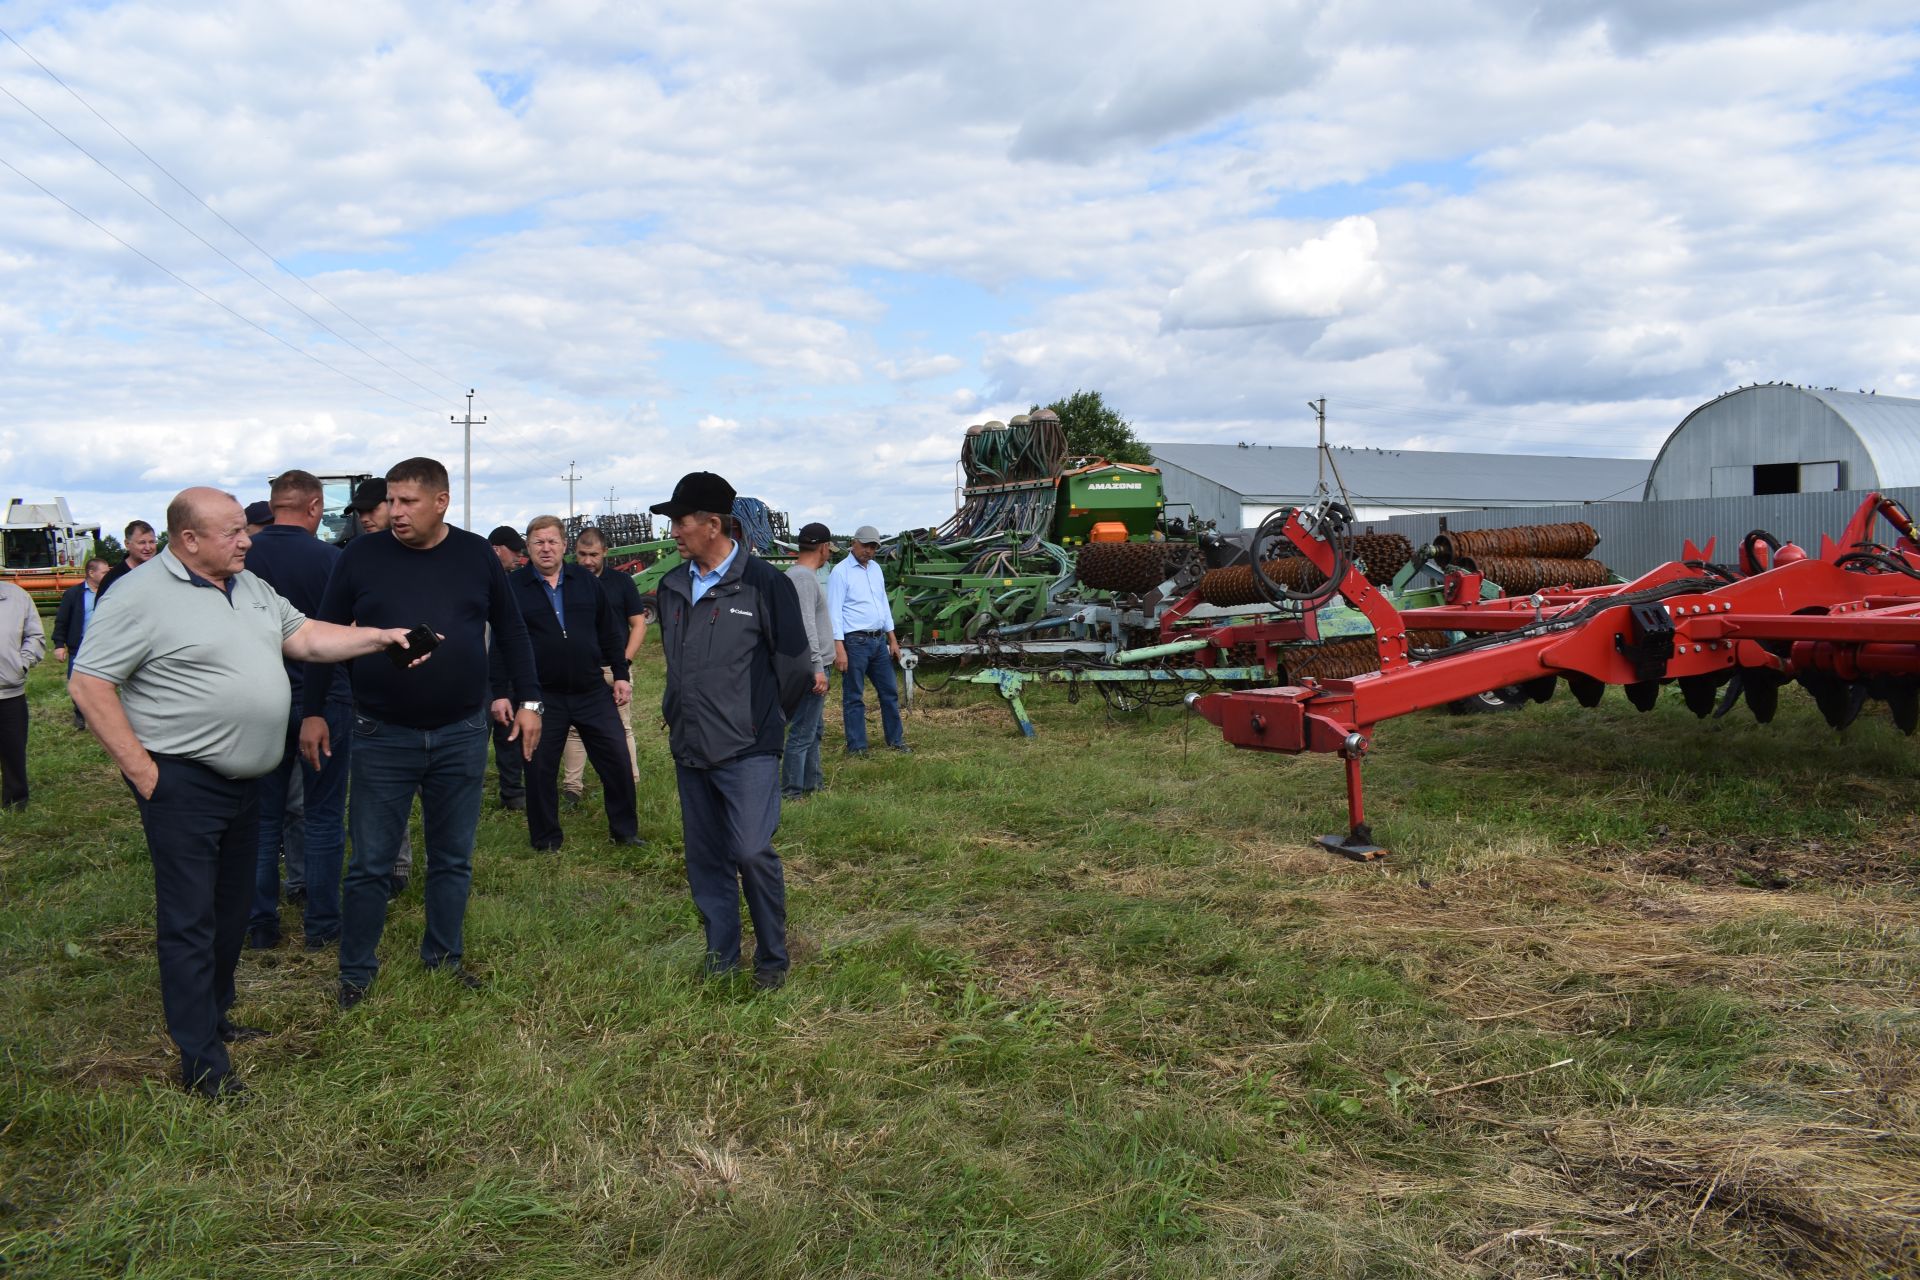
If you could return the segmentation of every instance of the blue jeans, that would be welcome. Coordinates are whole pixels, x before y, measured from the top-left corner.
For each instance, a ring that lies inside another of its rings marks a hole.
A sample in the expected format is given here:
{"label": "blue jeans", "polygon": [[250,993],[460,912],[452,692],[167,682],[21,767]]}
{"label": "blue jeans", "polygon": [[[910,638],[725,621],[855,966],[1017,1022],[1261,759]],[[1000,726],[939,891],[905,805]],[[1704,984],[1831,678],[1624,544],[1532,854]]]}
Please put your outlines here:
{"label": "blue jeans", "polygon": [[788,723],[782,769],[782,793],[791,796],[819,790],[824,782],[821,760],[821,745],[824,728],[824,712],[825,694],[805,694]]}
{"label": "blue jeans", "polygon": [[286,886],[308,890],[304,929],[307,940],[318,943],[336,939],[340,932],[340,881],[345,842],[344,813],[350,744],[350,707],[345,702],[329,702],[325,708],[332,753],[316,773],[297,756],[298,707],[290,724],[287,752],[279,767],[259,779],[260,828],[250,929],[278,934],[282,848],[287,859]]}
{"label": "blue jeans", "polygon": [[706,972],[711,975],[729,972],[739,966],[741,939],[740,902],[743,895],[756,933],[756,973],[784,973],[789,965],[786,943],[786,906],[782,863],[771,842],[780,818],[777,757],[753,754],[707,769],[675,765],[682,814],[686,868],[691,894],[703,921],[706,941]]}
{"label": "blue jeans", "polygon": [[352,852],[344,889],[340,951],[340,980],[356,987],[367,987],[378,972],[377,949],[384,927],[396,848],[404,835],[415,791],[420,793],[424,833],[425,927],[419,954],[429,968],[460,961],[463,951],[463,926],[470,888],[473,845],[479,818],[490,735],[484,711],[478,708],[468,717],[434,729],[423,730],[378,721],[355,712],[353,717],[349,819]]}
{"label": "blue jeans", "polygon": [[847,751],[866,751],[868,744],[863,696],[863,680],[870,677],[879,700],[885,742],[892,747],[904,746],[904,730],[899,712],[896,686],[889,648],[884,635],[847,635],[843,642],[848,655],[848,668],[843,678],[842,699]]}

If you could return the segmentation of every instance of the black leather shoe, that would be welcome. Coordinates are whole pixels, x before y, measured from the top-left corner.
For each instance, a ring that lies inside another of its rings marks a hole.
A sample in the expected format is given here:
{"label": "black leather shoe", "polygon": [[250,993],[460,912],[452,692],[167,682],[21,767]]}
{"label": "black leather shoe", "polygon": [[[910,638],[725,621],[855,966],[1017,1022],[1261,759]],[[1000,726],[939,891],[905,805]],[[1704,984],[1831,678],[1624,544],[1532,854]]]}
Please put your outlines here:
{"label": "black leather shoe", "polygon": [[636,834],[615,838],[613,842],[618,846],[643,848],[648,846],[648,841]]}
{"label": "black leather shoe", "polygon": [[343,1012],[354,1008],[365,999],[368,993],[368,988],[343,981],[339,985],[337,998],[339,1007]]}
{"label": "black leather shoe", "polygon": [[288,889],[285,896],[287,904],[303,906],[307,900],[307,890],[303,887]]}
{"label": "black leather shoe", "polygon": [[525,799],[521,797],[503,798],[501,802],[502,808],[508,811],[524,811],[526,807]]}
{"label": "black leather shoe", "polygon": [[218,1077],[205,1077],[184,1085],[188,1092],[210,1103],[239,1105],[247,1102],[250,1091],[247,1086],[232,1074],[228,1074]]}
{"label": "black leather shoe", "polygon": [[562,845],[558,842],[544,842],[531,845],[533,851],[537,853],[557,853],[560,849]]}
{"label": "black leather shoe", "polygon": [[428,967],[430,972],[456,982],[469,990],[479,990],[485,985],[482,979],[464,968],[459,962]]}
{"label": "black leather shoe", "polygon": [[265,1029],[251,1026],[233,1025],[220,1032],[220,1038],[223,1043],[233,1044],[251,1041],[268,1037],[271,1033]]}
{"label": "black leather shoe", "polygon": [[777,990],[784,986],[787,978],[787,969],[762,969],[756,971],[754,977],[754,985],[756,989],[763,991]]}
{"label": "black leather shoe", "polygon": [[912,748],[903,743],[896,745],[891,745],[889,749],[900,754],[912,754]]}
{"label": "black leather shoe", "polygon": [[405,893],[410,883],[408,875],[395,873],[389,877],[390,898],[399,896]]}
{"label": "black leather shoe", "polygon": [[570,810],[579,808],[583,800],[583,794],[563,791],[561,798],[562,807]]}
{"label": "black leather shoe", "polygon": [[257,928],[249,929],[246,938],[246,945],[248,949],[257,950],[271,950],[277,948],[281,941],[281,935],[277,932]]}
{"label": "black leather shoe", "polygon": [[338,935],[323,938],[307,937],[304,941],[304,948],[309,952],[318,952],[323,951],[337,944],[339,940]]}

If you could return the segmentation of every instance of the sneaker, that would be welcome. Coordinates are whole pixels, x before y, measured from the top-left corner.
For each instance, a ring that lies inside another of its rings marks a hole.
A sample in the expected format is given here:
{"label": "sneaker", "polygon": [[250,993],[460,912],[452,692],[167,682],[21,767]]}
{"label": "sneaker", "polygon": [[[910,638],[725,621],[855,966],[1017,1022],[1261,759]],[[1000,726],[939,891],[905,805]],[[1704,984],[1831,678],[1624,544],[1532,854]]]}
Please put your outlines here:
{"label": "sneaker", "polygon": [[889,749],[900,754],[912,754],[912,748],[904,743],[899,744],[890,744]]}
{"label": "sneaker", "polygon": [[855,749],[853,748],[847,748],[844,753],[848,758],[865,758],[868,753],[866,748]]}
{"label": "sneaker", "polygon": [[570,810],[579,808],[583,800],[583,793],[563,792],[561,798],[562,807]]}
{"label": "sneaker", "polygon": [[613,843],[618,846],[640,848],[648,847],[648,841],[636,833],[622,837],[613,837]]}
{"label": "sneaker", "polygon": [[368,993],[368,988],[342,980],[339,985],[337,998],[339,1007],[342,1011],[351,1010],[364,1000]]}
{"label": "sneaker", "polygon": [[404,873],[394,873],[389,879],[390,898],[397,897],[405,893],[410,883],[409,876]]}

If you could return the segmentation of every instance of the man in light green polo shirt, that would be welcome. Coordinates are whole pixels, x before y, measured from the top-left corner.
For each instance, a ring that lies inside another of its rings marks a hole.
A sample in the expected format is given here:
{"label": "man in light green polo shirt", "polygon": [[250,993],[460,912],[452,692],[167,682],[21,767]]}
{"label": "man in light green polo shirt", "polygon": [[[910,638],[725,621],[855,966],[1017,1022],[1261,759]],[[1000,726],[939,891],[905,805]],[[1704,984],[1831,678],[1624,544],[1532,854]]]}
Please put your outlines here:
{"label": "man in light green polo shirt", "polygon": [[183,1084],[209,1099],[224,1100],[245,1092],[233,1075],[225,1044],[266,1033],[229,1022],[237,963],[252,897],[258,821],[256,778],[276,767],[285,748],[291,693],[282,660],[339,662],[396,646],[406,648],[406,630],[344,627],[308,619],[243,565],[248,547],[244,513],[234,497],[209,488],[191,488],[176,496],[168,508],[169,547],[101,599],[74,663],[70,693],[136,796],[154,868],[160,978],[168,1031],[181,1051]]}

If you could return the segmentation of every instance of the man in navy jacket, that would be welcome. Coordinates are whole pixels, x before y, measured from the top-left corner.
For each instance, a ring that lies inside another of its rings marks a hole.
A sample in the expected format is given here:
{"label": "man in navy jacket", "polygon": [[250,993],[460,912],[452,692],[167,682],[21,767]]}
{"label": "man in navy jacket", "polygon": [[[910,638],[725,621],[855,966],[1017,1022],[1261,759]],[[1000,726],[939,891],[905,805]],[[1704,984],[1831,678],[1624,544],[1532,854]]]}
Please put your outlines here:
{"label": "man in navy jacket", "polygon": [[739,899],[744,895],[756,934],[755,983],[764,990],[783,986],[789,966],[783,867],[771,843],[780,817],[779,761],[788,717],[814,685],[805,626],[793,583],[727,533],[735,493],[722,477],[701,471],[681,478],[670,500],[650,508],[672,519],[671,531],[684,563],[666,572],[658,593],[661,635],[668,670],[663,705],[679,790],[689,886],[705,926],[708,975],[730,974],[740,963]]}
{"label": "man in navy jacket", "polygon": [[[62,595],[56,614],[52,638],[55,657],[63,664],[63,676],[69,676],[99,595],[100,584],[110,567],[104,559],[94,557],[86,561],[83,582],[67,589]],[[74,712],[75,729],[86,729],[84,717],[76,705]]]}
{"label": "man in navy jacket", "polygon": [[[611,840],[620,845],[640,846],[632,768],[619,709],[631,699],[630,665],[625,654],[626,620],[617,618],[597,582],[582,566],[565,564],[566,538],[562,521],[545,514],[530,522],[525,537],[531,562],[508,575],[511,596],[524,619],[545,704],[539,744],[528,765],[527,814],[529,835],[535,851],[558,851],[565,838],[559,821],[558,772],[569,727],[575,728],[602,783]],[[496,724],[508,724],[512,707],[505,663],[496,647],[492,664],[495,700],[492,709]],[[610,667],[614,679],[610,688],[601,672]]]}

